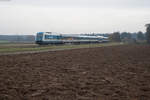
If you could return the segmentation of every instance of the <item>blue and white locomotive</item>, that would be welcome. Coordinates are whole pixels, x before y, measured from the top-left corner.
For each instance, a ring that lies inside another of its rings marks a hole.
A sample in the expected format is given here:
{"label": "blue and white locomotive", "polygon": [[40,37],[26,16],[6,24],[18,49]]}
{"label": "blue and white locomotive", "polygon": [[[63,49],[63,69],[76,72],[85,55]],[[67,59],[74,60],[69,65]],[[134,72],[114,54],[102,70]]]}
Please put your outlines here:
{"label": "blue and white locomotive", "polygon": [[88,36],[84,35],[72,34],[58,34],[50,32],[38,32],[36,36],[36,44],[42,45],[43,44],[64,44],[69,43],[74,44],[89,43],[94,43],[107,42],[108,40],[108,38],[107,37],[99,36]]}

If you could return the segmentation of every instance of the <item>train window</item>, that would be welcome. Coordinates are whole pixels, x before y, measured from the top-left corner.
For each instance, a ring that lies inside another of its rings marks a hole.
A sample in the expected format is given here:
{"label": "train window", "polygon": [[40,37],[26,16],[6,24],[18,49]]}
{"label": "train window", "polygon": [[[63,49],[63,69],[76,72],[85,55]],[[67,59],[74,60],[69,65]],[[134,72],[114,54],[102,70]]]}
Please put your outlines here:
{"label": "train window", "polygon": [[39,41],[41,41],[43,37],[43,34],[39,33],[38,32],[36,40]]}

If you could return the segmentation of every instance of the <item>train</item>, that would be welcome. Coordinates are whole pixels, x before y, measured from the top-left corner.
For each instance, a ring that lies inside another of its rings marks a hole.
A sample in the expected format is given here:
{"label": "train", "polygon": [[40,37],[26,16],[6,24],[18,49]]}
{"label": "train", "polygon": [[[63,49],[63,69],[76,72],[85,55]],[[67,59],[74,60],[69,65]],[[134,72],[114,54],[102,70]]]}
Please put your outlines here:
{"label": "train", "polygon": [[55,44],[76,44],[91,43],[96,43],[109,42],[108,37],[100,36],[90,36],[79,34],[60,34],[52,32],[37,32],[36,37],[36,44],[42,45]]}

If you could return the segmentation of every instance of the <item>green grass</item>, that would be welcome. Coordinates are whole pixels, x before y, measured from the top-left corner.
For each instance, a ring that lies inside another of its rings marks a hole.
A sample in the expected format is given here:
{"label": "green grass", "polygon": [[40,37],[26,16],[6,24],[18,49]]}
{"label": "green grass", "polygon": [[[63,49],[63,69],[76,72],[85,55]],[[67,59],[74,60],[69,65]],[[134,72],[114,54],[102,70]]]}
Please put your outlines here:
{"label": "green grass", "polygon": [[106,46],[111,46],[118,45],[122,45],[122,43],[102,43],[98,44],[87,44],[73,45],[55,45],[41,46],[36,46],[38,45],[31,46],[31,43],[29,46],[24,44],[21,44],[26,46],[18,46],[18,45],[17,43],[15,47],[15,43],[13,46],[1,46],[0,44],[0,53],[12,53],[19,52],[34,51],[42,51],[53,50],[57,50],[61,49],[60,50],[66,49],[70,49],[85,48],[99,47]]}
{"label": "green grass", "polygon": [[0,40],[0,44],[7,44],[11,42],[8,41],[4,41]]}

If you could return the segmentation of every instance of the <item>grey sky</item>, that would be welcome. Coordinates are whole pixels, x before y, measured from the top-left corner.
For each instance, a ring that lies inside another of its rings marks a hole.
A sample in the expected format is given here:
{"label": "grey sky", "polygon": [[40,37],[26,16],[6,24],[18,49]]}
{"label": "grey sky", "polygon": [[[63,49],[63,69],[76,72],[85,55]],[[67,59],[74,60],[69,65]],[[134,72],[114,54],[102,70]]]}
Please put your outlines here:
{"label": "grey sky", "polygon": [[8,2],[8,1],[5,2],[0,0],[0,34],[35,34],[36,32],[43,31],[49,31],[65,33],[88,33],[95,32],[104,33],[118,31],[131,31],[129,32],[145,31],[145,27],[144,26],[145,24],[150,22],[150,5],[150,0],[12,0]]}

